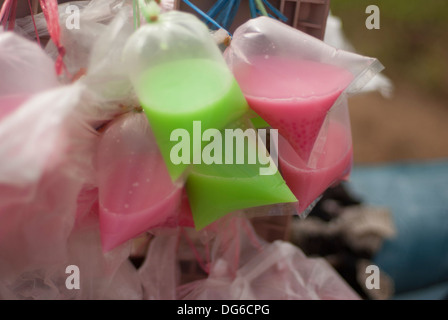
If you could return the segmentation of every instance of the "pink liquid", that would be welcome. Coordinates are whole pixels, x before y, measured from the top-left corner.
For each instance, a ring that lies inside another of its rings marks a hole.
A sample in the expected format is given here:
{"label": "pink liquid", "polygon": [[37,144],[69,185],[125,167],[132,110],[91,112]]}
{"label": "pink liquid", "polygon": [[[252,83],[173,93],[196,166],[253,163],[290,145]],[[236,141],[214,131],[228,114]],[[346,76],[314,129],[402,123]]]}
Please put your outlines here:
{"label": "pink liquid", "polygon": [[297,207],[298,212],[301,213],[330,186],[337,182],[346,178],[351,170],[353,154],[350,131],[340,123],[335,121],[330,121],[328,129],[328,136],[322,153],[318,159],[316,168],[309,168],[304,160],[299,157],[292,147],[283,137],[279,136],[279,158],[280,170],[284,179],[291,190],[299,201]]}
{"label": "pink liquid", "polygon": [[104,252],[107,251],[149,229],[166,225],[171,226],[177,218],[178,210],[181,202],[182,190],[181,186],[173,184],[160,153],[148,154],[131,156],[120,159],[105,167],[100,167],[99,180],[100,224]]}
{"label": "pink liquid", "polygon": [[286,138],[300,156],[307,161],[327,113],[339,96],[352,80],[353,76],[350,72],[342,68],[327,64],[307,60],[293,59],[277,57],[260,56],[252,59],[250,64],[237,65],[234,69],[235,76],[251,108],[274,128],[278,129],[280,134]]}

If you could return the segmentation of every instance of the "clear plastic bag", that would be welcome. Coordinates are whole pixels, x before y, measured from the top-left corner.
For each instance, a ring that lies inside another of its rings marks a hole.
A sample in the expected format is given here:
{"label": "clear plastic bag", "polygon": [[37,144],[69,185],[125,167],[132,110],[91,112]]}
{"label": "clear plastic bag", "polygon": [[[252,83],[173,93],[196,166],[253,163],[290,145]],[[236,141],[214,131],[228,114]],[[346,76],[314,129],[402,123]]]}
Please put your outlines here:
{"label": "clear plastic bag", "polygon": [[285,138],[304,161],[308,162],[326,115],[342,92],[352,93],[357,91],[384,67],[375,59],[336,49],[313,37],[269,17],[260,17],[251,20],[239,27],[234,34],[231,44],[224,53],[227,63],[232,70],[251,108]]}
{"label": "clear plastic bag", "polygon": [[[132,19],[131,6],[125,4],[125,0],[95,0],[91,1],[73,1],[69,3],[62,4],[58,6],[60,30],[61,30],[60,40],[65,49],[64,62],[70,75],[76,75],[79,71],[87,68],[92,49],[99,37],[104,31],[111,20],[121,11],[124,13],[130,13]],[[55,59],[59,54],[58,49],[51,40],[47,45],[45,49],[48,54]],[[39,22],[44,20],[43,14],[39,14],[35,16],[38,25],[46,27],[46,23]],[[34,32],[32,21],[28,18],[26,28],[28,32]],[[43,31],[42,35],[45,35],[46,29],[38,31]]]}
{"label": "clear plastic bag", "polygon": [[130,37],[124,48],[123,59],[134,87],[144,110],[147,115],[164,158],[173,179],[177,179],[192,162],[193,155],[201,151],[191,148],[189,163],[173,163],[170,158],[170,151],[178,143],[171,138],[171,134],[176,130],[186,130],[191,138],[193,135],[193,121],[201,121],[202,131],[211,128],[220,130],[228,123],[237,119],[247,111],[247,104],[233,76],[226,65],[221,52],[204,24],[192,14],[175,11],[169,11],[158,16],[155,21],[144,24]]}
{"label": "clear plastic bag", "polygon": [[174,230],[172,233],[168,233],[157,236],[150,243],[144,264],[140,267],[138,271],[143,289],[143,298],[146,300],[176,300],[176,289],[180,280],[180,268],[178,264],[177,250],[179,242],[179,230]]}
{"label": "clear plastic bag", "polygon": [[[125,43],[133,31],[132,6],[124,0],[94,0],[92,1],[79,1],[61,4],[58,7],[61,30],[61,41],[65,48],[64,62],[70,74],[70,78],[60,79],[66,82],[77,81],[85,85],[84,95],[89,95],[88,99],[95,102],[95,107],[84,108],[83,113],[89,117],[89,123],[98,127],[115,116],[139,106],[137,98],[121,61],[121,54]],[[36,34],[31,16],[17,19],[15,32],[25,33],[28,38],[34,39]],[[45,48],[47,63],[39,64],[38,54],[26,60],[33,61],[33,66],[47,67],[51,62],[50,56],[55,60],[59,53],[54,43],[50,40]],[[48,36],[47,24],[43,12],[33,16],[40,37]],[[77,19],[79,17],[79,25],[69,25]],[[51,71],[55,74],[53,65]]]}
{"label": "clear plastic bag", "polygon": [[114,120],[108,127],[100,139],[96,161],[98,176],[101,233],[104,251],[107,251],[128,240],[150,229],[167,225],[176,225],[182,196],[182,183],[173,183],[170,177],[145,115],[141,113],[130,112]]}
{"label": "clear plastic bag", "polygon": [[219,227],[213,244],[209,278],[182,285],[178,289],[178,298],[189,300],[195,299],[202,300],[255,300],[320,299],[324,300],[339,299],[361,299],[334,270],[325,260],[309,258],[304,255],[300,249],[287,242],[281,241],[276,241],[272,243],[265,243],[259,240],[248,222],[244,219],[232,219]]}
{"label": "clear plastic bag", "polygon": [[[352,45],[346,38],[343,32],[342,23],[341,19],[331,14],[330,11],[326,24],[325,36],[323,41],[328,44],[338,49],[341,49],[352,52],[356,52],[354,47]],[[373,79],[366,84],[361,90],[362,93],[374,91],[380,92],[383,97],[388,98],[392,97],[394,89],[394,86],[391,80],[383,74],[377,74]]]}

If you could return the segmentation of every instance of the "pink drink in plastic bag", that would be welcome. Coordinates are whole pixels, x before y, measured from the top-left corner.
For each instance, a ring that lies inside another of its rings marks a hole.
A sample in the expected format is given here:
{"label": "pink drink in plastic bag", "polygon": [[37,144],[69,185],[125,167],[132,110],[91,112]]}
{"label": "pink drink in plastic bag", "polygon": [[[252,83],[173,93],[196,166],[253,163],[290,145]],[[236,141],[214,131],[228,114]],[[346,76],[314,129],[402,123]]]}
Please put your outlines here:
{"label": "pink drink in plastic bag", "polygon": [[227,63],[234,74],[251,108],[272,127],[279,130],[280,134],[290,143],[300,157],[310,166],[314,166],[311,156],[314,151],[314,146],[327,113],[342,93],[353,93],[358,91],[374,76],[384,68],[378,60],[334,48],[311,36],[274,19],[266,17],[261,17],[247,21],[236,30],[231,43],[224,53]]}
{"label": "pink drink in plastic bag", "polygon": [[248,21],[235,31],[231,44],[224,53],[225,58],[236,78],[251,108],[283,137],[279,150],[280,170],[287,184],[299,201],[298,210],[301,215],[329,187],[346,177],[351,167],[352,156],[350,126],[345,95],[357,92],[384,68],[377,59],[363,56],[334,48],[307,34],[268,17],[260,17]]}
{"label": "pink drink in plastic bag", "polygon": [[[307,163],[297,154],[291,144],[283,137],[279,135],[279,162],[282,175],[290,189],[299,200],[299,202],[296,206],[299,214],[304,212],[328,187],[346,178],[351,170],[352,164],[353,153],[350,124],[346,98],[342,97],[329,112],[311,155],[311,161]],[[309,163],[313,164],[312,168]]]}
{"label": "pink drink in plastic bag", "polygon": [[237,65],[234,69],[235,76],[243,91],[252,109],[273,127],[278,129],[280,134],[287,139],[302,158],[307,161],[311,153],[315,141],[328,111],[339,96],[352,80],[354,76],[348,71],[339,67],[323,63],[300,59],[294,59],[272,56],[259,56],[253,58],[250,64]]}
{"label": "pink drink in plastic bag", "polygon": [[165,224],[172,225],[180,205],[183,186],[173,183],[151,131],[147,120],[144,114],[131,113],[121,117],[107,129],[99,144],[97,161],[98,167],[100,213],[100,224],[103,248],[107,251],[151,228],[158,227]]}

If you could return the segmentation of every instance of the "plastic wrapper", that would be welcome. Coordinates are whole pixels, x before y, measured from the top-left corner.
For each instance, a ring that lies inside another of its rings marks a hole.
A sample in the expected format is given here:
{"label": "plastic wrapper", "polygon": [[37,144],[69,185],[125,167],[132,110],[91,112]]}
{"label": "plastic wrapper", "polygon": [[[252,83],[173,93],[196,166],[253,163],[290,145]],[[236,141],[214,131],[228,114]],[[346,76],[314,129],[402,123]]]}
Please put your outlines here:
{"label": "plastic wrapper", "polygon": [[177,163],[172,162],[170,156],[171,151],[178,141],[171,134],[185,129],[193,138],[193,121],[200,121],[203,131],[212,128],[220,130],[227,124],[243,115],[247,109],[247,104],[233,76],[226,65],[221,53],[205,25],[193,15],[176,11],[169,11],[158,16],[155,21],[144,24],[130,37],[124,48],[123,59],[139,99],[150,122],[159,146],[173,180],[178,178],[192,161],[194,155],[199,153],[201,149],[191,148],[189,161]]}
{"label": "plastic wrapper", "polygon": [[[208,263],[209,275],[202,279],[184,284],[179,286],[179,265],[178,256],[180,232],[154,239],[150,247],[144,266],[139,271],[145,291],[146,297],[158,299],[241,300],[330,299],[359,299],[359,297],[335,271],[322,259],[314,259],[306,257],[300,249],[286,242],[278,241],[268,244],[259,240],[247,220],[239,218],[221,220],[214,230],[213,237],[208,236],[208,241],[196,242],[196,246],[206,245],[205,250],[209,249],[210,257]],[[167,269],[154,269],[156,265],[163,262],[167,263]]]}
{"label": "plastic wrapper", "polygon": [[[344,50],[352,52],[356,52],[354,47],[352,45],[346,38],[343,32],[342,23],[341,19],[335,16],[330,13],[327,20],[326,25],[325,35],[323,41],[333,47]],[[394,86],[392,82],[389,78],[382,74],[377,74],[373,79],[366,84],[361,90],[362,93],[367,92],[376,91],[380,92],[382,96],[386,98],[390,98],[393,94]]]}
{"label": "plastic wrapper", "polygon": [[304,161],[308,162],[326,115],[342,92],[356,92],[384,67],[375,59],[336,49],[313,37],[269,17],[260,17],[251,20],[239,27],[236,31],[230,46],[225,52],[225,57],[252,109],[285,138]]}
{"label": "plastic wrapper", "polygon": [[[308,258],[296,247],[287,242],[278,240],[268,245],[260,253],[239,269],[235,278],[229,278],[225,272],[226,262],[221,260],[214,264],[209,279],[195,283],[195,288],[182,298],[186,300],[314,300],[359,300],[359,296],[352,290],[324,259],[314,259]],[[182,291],[188,287],[185,286]]]}
{"label": "plastic wrapper", "polygon": [[97,165],[100,209],[100,224],[104,251],[107,251],[124,242],[146,231],[157,227],[177,225],[177,219],[182,197],[182,184],[172,182],[146,117],[143,113],[131,112],[116,119],[110,124],[100,139],[96,161]]}
{"label": "plastic wrapper", "polygon": [[141,281],[143,289],[143,298],[146,300],[176,300],[176,289],[180,280],[180,268],[178,264],[177,250],[179,242],[179,231],[175,230],[174,232],[157,236],[151,241],[144,264],[140,267],[138,271]]}

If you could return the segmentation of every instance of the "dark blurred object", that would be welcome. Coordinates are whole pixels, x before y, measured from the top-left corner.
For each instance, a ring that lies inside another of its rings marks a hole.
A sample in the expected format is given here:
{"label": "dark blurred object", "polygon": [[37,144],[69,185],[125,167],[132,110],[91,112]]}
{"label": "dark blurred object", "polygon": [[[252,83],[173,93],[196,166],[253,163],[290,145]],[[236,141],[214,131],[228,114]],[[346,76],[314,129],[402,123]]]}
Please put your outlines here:
{"label": "dark blurred object", "polygon": [[365,288],[366,266],[374,264],[372,260],[381,247],[384,240],[394,235],[395,231],[390,213],[387,209],[363,205],[361,201],[349,193],[343,183],[338,186],[328,189],[306,219],[295,218],[292,223],[292,227],[290,240],[304,251],[308,256],[318,256],[325,257],[328,261],[360,296],[365,299],[389,299],[394,294],[394,287],[393,282],[386,273],[380,271],[380,289],[370,289]]}
{"label": "dark blurred object", "polygon": [[349,206],[361,204],[361,200],[355,197],[347,191],[343,184],[339,184],[332,188],[327,189],[324,193],[322,198],[315,206],[312,211],[312,215],[321,219],[328,222],[337,215],[340,214],[342,208]]}
{"label": "dark blurred object", "polygon": [[437,161],[432,161],[399,163],[371,166],[359,166],[354,168],[351,175],[350,189],[363,198],[364,203],[374,206],[388,207],[392,211],[397,231],[397,236],[384,242],[382,247],[375,257],[375,263],[393,278],[397,294],[404,294],[434,286],[448,281],[448,158]]}

